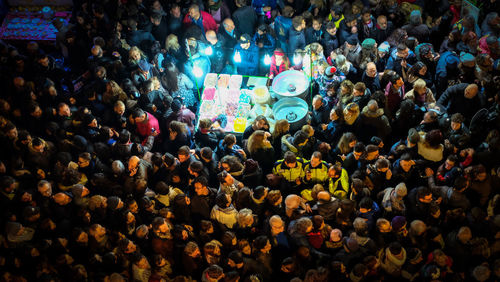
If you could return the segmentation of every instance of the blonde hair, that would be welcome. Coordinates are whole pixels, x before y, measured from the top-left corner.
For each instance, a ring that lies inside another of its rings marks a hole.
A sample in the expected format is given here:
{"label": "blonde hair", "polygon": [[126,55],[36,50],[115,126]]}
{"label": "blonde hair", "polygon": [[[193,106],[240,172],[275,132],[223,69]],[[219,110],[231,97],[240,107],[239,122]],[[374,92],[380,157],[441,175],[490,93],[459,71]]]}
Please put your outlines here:
{"label": "blonde hair", "polygon": [[109,104],[113,104],[117,101],[121,101],[123,102],[127,100],[127,95],[123,90],[114,80],[110,80],[107,84],[111,87],[111,91],[105,91],[102,98],[104,103]]}
{"label": "blonde hair", "polygon": [[106,203],[106,197],[99,195],[93,195],[89,200],[89,210],[93,211],[98,208],[103,206],[104,203]]}
{"label": "blonde hair", "polygon": [[269,148],[272,146],[268,143],[264,141],[266,132],[262,130],[256,130],[249,138],[247,144],[247,150],[251,153],[255,153],[258,149],[263,148]]}
{"label": "blonde hair", "polygon": [[418,79],[414,82],[413,87],[415,90],[418,89],[422,89],[426,87],[426,82],[422,79]]}
{"label": "blonde hair", "polygon": [[141,58],[145,58],[146,57],[143,51],[136,46],[134,46],[130,48],[129,53],[129,62],[135,62],[137,61],[133,60],[131,54],[134,52],[138,52],[140,54]]}
{"label": "blonde hair", "polygon": [[240,227],[248,227],[252,225],[253,223],[253,215],[252,210],[248,209],[249,208],[244,208],[239,211],[237,216],[237,220]]}
{"label": "blonde hair", "polygon": [[167,36],[165,43],[165,48],[167,51],[172,50],[176,52],[179,51],[180,47],[180,45],[178,41],[178,37],[174,34],[171,34]]}
{"label": "blonde hair", "polygon": [[273,134],[272,135],[273,139],[280,138],[285,134],[289,127],[289,123],[286,119],[282,119],[277,121],[276,122],[274,128]]}

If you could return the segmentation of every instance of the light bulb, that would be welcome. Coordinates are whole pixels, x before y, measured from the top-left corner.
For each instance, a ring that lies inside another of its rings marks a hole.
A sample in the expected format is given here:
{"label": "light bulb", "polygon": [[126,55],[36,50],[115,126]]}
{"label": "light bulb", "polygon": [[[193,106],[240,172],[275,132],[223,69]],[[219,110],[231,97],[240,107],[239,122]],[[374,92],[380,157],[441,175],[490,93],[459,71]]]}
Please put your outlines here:
{"label": "light bulb", "polygon": [[234,60],[236,63],[240,63],[241,61],[241,57],[239,51],[236,51],[234,56]]}
{"label": "light bulb", "polygon": [[264,64],[266,65],[270,65],[271,63],[271,59],[269,55],[270,54],[266,54],[264,60]]}
{"label": "light bulb", "polygon": [[295,65],[299,65],[301,61],[301,58],[297,55],[295,54],[293,58],[293,62]]}
{"label": "light bulb", "polygon": [[212,47],[210,46],[209,46],[205,49],[205,53],[207,56],[211,56],[213,53]]}
{"label": "light bulb", "polygon": [[196,66],[193,67],[193,72],[194,76],[198,78],[202,77],[203,73],[202,69],[200,67]]}

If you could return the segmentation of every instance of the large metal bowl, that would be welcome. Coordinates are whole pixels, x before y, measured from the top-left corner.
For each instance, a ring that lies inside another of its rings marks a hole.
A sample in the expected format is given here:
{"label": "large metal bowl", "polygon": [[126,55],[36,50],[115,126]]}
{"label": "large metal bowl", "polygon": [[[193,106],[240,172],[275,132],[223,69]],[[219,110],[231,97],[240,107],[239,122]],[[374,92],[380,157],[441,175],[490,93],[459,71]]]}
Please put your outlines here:
{"label": "large metal bowl", "polygon": [[306,75],[302,72],[295,70],[289,70],[283,72],[276,76],[273,80],[271,89],[276,95],[278,99],[294,97],[298,97],[303,99],[306,97],[309,87],[310,83]]}
{"label": "large metal bowl", "polygon": [[285,119],[289,122],[290,126],[290,132],[294,132],[302,127],[307,121],[308,107],[307,103],[303,99],[296,97],[290,98],[283,98],[276,102],[273,106],[273,113],[276,120]]}

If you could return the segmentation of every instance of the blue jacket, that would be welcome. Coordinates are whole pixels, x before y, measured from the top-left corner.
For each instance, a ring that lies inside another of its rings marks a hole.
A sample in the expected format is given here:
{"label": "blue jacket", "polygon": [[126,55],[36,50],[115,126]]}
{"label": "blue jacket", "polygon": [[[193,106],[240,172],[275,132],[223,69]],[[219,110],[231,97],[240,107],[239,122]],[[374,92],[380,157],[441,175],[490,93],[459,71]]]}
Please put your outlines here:
{"label": "blue jacket", "polygon": [[277,1],[275,0],[252,0],[252,6],[255,10],[258,15],[262,15],[266,14],[262,11],[262,8],[268,6],[269,8],[270,6],[272,10],[276,9],[277,3]]}
{"label": "blue jacket", "polygon": [[270,34],[266,33],[262,35],[260,35],[256,32],[253,37],[251,41],[253,44],[257,45],[258,42],[262,42],[263,44],[261,51],[270,55],[271,56],[276,46],[276,41]]}
{"label": "blue jacket", "polygon": [[134,31],[130,31],[127,35],[127,43],[131,46],[138,46],[140,49],[143,44],[143,43],[148,42],[152,43],[156,40],[155,39],[151,33],[147,31],[141,30],[138,30]]}
{"label": "blue jacket", "polygon": [[239,52],[241,59],[240,63],[234,62],[237,69],[238,74],[243,75],[258,75],[259,54],[259,50],[257,46],[253,44],[246,50],[242,48],[240,44],[237,44],[234,49],[235,49],[235,53]]}
{"label": "blue jacket", "polygon": [[291,29],[292,25],[292,20],[293,19],[282,16],[277,16],[274,22],[274,30],[278,40],[279,41],[285,44],[288,39],[289,30]]}
{"label": "blue jacket", "polygon": [[288,39],[289,52],[293,52],[298,49],[304,49],[306,45],[305,36],[304,31],[297,31],[292,27],[291,29],[290,27]]}

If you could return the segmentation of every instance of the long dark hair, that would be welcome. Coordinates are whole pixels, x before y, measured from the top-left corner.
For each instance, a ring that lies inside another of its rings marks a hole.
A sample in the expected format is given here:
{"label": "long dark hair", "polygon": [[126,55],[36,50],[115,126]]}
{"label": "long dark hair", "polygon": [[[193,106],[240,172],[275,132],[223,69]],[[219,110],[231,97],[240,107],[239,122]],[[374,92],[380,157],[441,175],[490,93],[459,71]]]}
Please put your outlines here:
{"label": "long dark hair", "polygon": [[179,71],[175,65],[176,64],[174,64],[170,62],[165,67],[165,72],[161,78],[161,81],[166,90],[170,92],[174,92],[178,91],[178,81]]}

